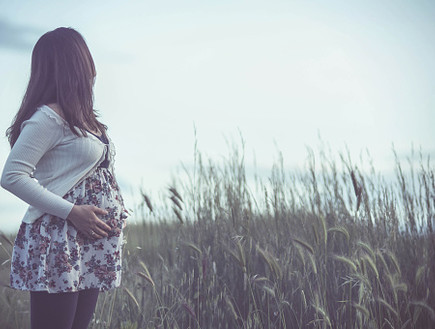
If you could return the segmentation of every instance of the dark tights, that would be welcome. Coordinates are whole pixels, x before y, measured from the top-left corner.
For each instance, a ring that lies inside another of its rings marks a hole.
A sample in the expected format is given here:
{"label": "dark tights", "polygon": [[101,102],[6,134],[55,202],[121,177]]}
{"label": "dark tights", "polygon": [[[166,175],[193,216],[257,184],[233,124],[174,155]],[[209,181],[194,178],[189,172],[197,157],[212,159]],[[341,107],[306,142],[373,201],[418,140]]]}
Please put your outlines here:
{"label": "dark tights", "polygon": [[30,292],[31,310],[31,329],[86,329],[92,317],[98,297],[99,289],[87,289],[75,292],[49,293],[45,291]]}

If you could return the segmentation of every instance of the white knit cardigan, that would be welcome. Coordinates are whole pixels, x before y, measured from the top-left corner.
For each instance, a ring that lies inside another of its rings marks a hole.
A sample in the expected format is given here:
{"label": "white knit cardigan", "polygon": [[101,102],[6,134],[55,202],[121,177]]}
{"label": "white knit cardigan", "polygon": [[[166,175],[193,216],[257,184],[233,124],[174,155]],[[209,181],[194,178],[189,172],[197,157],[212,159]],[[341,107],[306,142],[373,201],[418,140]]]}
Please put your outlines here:
{"label": "white knit cardigan", "polygon": [[[22,122],[20,135],[11,150],[4,167],[0,182],[1,186],[29,204],[28,208],[22,220],[26,223],[32,223],[44,213],[52,214],[63,219],[67,218],[74,204],[62,198],[71,188],[93,173],[104,160],[107,150],[107,146],[95,136],[89,133],[87,137],[75,135],[70,129],[67,122],[58,114],[48,106],[44,105],[38,108],[31,118]],[[110,165],[109,169],[113,174],[114,146],[109,137],[109,156]]]}

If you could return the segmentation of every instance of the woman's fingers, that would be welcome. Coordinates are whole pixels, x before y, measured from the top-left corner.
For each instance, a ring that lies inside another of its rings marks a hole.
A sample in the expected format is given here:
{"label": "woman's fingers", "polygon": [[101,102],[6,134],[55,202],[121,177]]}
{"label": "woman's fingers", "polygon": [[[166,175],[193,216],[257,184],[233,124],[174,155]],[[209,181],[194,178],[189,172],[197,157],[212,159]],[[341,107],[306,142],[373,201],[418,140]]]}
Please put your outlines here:
{"label": "woman's fingers", "polygon": [[96,233],[94,232],[96,231],[91,231],[91,233],[87,233],[88,238],[95,239],[99,239],[103,238],[102,236]]}
{"label": "woman's fingers", "polygon": [[108,213],[107,211],[101,208],[99,208],[95,206],[94,206],[92,210],[93,210],[94,213],[103,215],[107,215]]}
{"label": "woman's fingers", "polygon": [[113,229],[103,221],[101,219],[97,218],[97,220],[96,224],[98,228],[103,230],[107,232],[109,232]]}
{"label": "woman's fingers", "polygon": [[107,237],[108,235],[108,233],[104,231],[97,226],[92,230],[94,233],[95,234],[90,234],[94,237],[98,236],[103,237]]}
{"label": "woman's fingers", "polygon": [[101,208],[94,206],[92,210],[95,214],[96,220],[96,225],[103,230],[107,232],[109,232],[113,229],[98,217],[97,214],[106,215],[109,213],[105,210]]}
{"label": "woman's fingers", "polygon": [[89,238],[94,239],[100,239],[108,236],[108,234],[113,229],[97,216],[100,215],[106,215],[109,213],[107,211],[101,208],[91,205],[83,205],[77,206],[76,204],[73,208],[74,212],[72,211],[69,217],[70,220],[76,228]]}

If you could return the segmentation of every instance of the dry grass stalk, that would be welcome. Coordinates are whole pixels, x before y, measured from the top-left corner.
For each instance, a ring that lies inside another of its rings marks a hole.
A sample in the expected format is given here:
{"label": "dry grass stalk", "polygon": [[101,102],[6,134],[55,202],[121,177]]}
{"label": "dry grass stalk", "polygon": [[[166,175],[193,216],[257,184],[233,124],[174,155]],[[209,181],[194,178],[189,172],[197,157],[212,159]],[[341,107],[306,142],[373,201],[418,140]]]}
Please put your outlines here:
{"label": "dry grass stalk", "polygon": [[279,281],[282,277],[282,272],[281,268],[274,257],[268,252],[263,250],[257,245],[256,249],[268,265],[268,266],[270,270]]}
{"label": "dry grass stalk", "polygon": [[184,220],[181,214],[178,209],[177,210],[174,206],[172,209],[174,212],[180,223],[183,224],[184,222]]}
{"label": "dry grass stalk", "polygon": [[[151,276],[149,271],[148,268],[143,261],[139,261],[140,266],[144,269],[145,273],[145,276],[143,276],[140,274],[137,275],[141,276],[151,283],[154,288],[155,286],[155,285],[154,281]],[[140,271],[139,273],[141,273]]]}
{"label": "dry grass stalk", "polygon": [[239,316],[237,313],[233,303],[227,295],[225,293],[225,297],[224,298],[226,303],[230,310],[230,311],[234,318],[234,320],[236,320],[240,317]]}
{"label": "dry grass stalk", "polygon": [[345,227],[341,226],[337,226],[328,229],[328,233],[331,232],[331,233],[335,232],[340,233],[346,237],[347,242],[351,241],[350,240],[350,235],[348,231]]}
{"label": "dry grass stalk", "polygon": [[170,187],[168,188],[169,190],[173,195],[174,196],[179,200],[182,202],[184,202],[181,196],[178,192],[174,187]]}
{"label": "dry grass stalk", "polygon": [[142,197],[144,201],[151,213],[153,213],[153,207],[151,203],[150,198],[145,193],[141,191]]}
{"label": "dry grass stalk", "polygon": [[397,274],[400,276],[402,275],[401,272],[400,266],[396,256],[389,250],[385,250],[385,252],[389,257],[392,263]]}
{"label": "dry grass stalk", "polygon": [[190,242],[183,242],[184,245],[190,248],[196,252],[201,255],[202,254],[202,250],[197,246],[194,244]]}
{"label": "dry grass stalk", "polygon": [[424,278],[427,266],[425,264],[420,266],[419,266],[416,272],[415,277],[415,283],[417,287],[418,285],[419,287],[420,283],[424,282]]}
{"label": "dry grass stalk", "polygon": [[140,308],[139,304],[136,298],[135,297],[128,288],[124,287],[123,288],[123,289],[127,294],[133,302],[137,307],[139,310]]}
{"label": "dry grass stalk", "polygon": [[435,310],[425,302],[423,301],[411,301],[410,304],[423,309],[428,312],[428,313],[433,321],[435,321]]}
{"label": "dry grass stalk", "polygon": [[361,259],[364,263],[369,265],[378,281],[379,281],[379,273],[375,263],[372,258],[371,259],[369,255],[364,255]]}
{"label": "dry grass stalk", "polygon": [[306,242],[300,239],[296,238],[293,237],[292,240],[297,243],[301,246],[311,254],[314,255],[314,250],[312,246]]}
{"label": "dry grass stalk", "polygon": [[376,299],[379,303],[385,307],[395,316],[396,320],[400,319],[400,317],[397,311],[386,301],[382,298],[376,298]]}
{"label": "dry grass stalk", "polygon": [[175,196],[171,196],[170,199],[179,209],[179,210],[183,210],[183,209],[180,202]]}
{"label": "dry grass stalk", "polygon": [[367,253],[368,253],[371,259],[374,260],[376,259],[375,254],[375,253],[371,247],[366,243],[362,241],[358,241],[357,244],[360,247]]}
{"label": "dry grass stalk", "polygon": [[182,306],[187,312],[194,320],[197,320],[195,311],[194,310],[186,301],[183,301],[182,304]]}
{"label": "dry grass stalk", "polygon": [[350,176],[351,174],[351,179],[354,190],[355,195],[357,199],[357,204],[356,211],[358,211],[361,203],[362,197],[362,190],[363,190],[361,186],[357,181],[356,176],[354,172],[354,170],[351,170]]}
{"label": "dry grass stalk", "polygon": [[352,303],[352,306],[355,308],[362,314],[366,317],[369,318],[371,315],[368,309],[362,305],[356,303]]}
{"label": "dry grass stalk", "polygon": [[347,265],[355,272],[357,272],[357,267],[356,265],[351,259],[344,256],[338,255],[333,254],[331,257],[335,260],[336,260]]}
{"label": "dry grass stalk", "polygon": [[142,272],[137,272],[136,274],[141,277],[148,281],[150,283],[151,283],[152,286],[155,287],[155,283],[154,282],[151,278],[151,277],[146,274]]}

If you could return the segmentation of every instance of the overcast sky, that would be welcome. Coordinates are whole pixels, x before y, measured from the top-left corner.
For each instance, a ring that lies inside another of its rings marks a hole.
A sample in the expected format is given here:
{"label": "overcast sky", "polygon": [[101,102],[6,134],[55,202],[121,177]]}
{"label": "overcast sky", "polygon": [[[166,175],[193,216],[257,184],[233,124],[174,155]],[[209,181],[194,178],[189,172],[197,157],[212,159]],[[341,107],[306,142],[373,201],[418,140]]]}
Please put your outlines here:
{"label": "overcast sky", "polygon": [[[75,27],[85,37],[96,62],[97,76],[95,91],[96,106],[117,148],[116,175],[126,196],[127,206],[133,207],[135,202],[130,193],[138,190],[140,184],[151,193],[165,188],[181,162],[189,166],[193,163],[194,129],[196,125],[199,150],[216,159],[228,153],[227,139],[238,139],[239,130],[246,141],[246,163],[252,165],[254,152],[259,169],[267,172],[276,157],[278,148],[283,154],[287,168],[302,167],[306,158],[306,146],[316,147],[319,143],[318,135],[336,151],[343,150],[346,144],[355,158],[367,148],[370,152],[376,168],[386,172],[394,170],[394,162],[391,145],[403,156],[409,154],[412,144],[427,154],[435,154],[434,126],[435,120],[435,1],[236,1],[76,1],[0,1],[0,132],[3,136],[19,106],[29,77],[31,51],[38,38],[45,32],[60,26]],[[16,231],[26,208],[25,204],[5,190],[0,190],[0,230]],[[5,137],[0,137],[0,165],[2,169],[10,147]]]}

